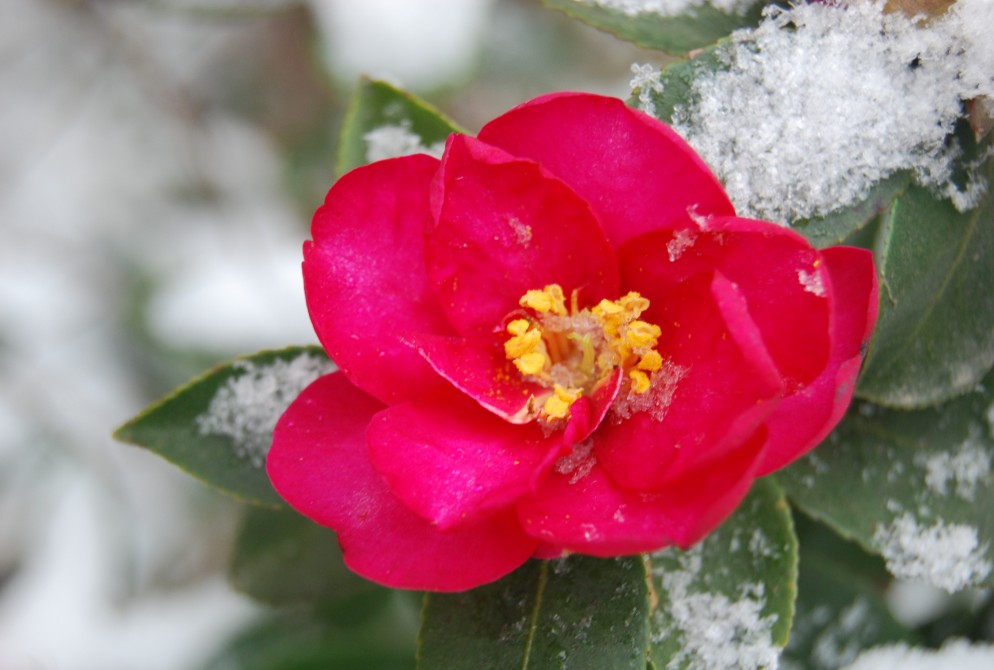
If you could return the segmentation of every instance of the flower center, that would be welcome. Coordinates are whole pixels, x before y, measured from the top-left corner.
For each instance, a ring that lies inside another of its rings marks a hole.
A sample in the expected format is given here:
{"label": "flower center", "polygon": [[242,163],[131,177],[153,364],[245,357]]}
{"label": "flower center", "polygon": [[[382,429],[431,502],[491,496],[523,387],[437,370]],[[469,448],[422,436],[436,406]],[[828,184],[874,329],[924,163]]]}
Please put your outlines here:
{"label": "flower center", "polygon": [[528,290],[518,303],[524,308],[521,316],[510,321],[506,327],[509,337],[504,345],[507,358],[512,361],[523,376],[552,390],[542,405],[540,417],[550,422],[566,418],[573,403],[620,367],[628,378],[629,394],[644,394],[650,389],[653,375],[661,369],[663,360],[656,347],[661,331],[659,327],[638,318],[649,306],[649,301],[634,291],[614,301],[604,299],[592,308],[578,309],[576,290],[572,293],[568,309],[563,289],[557,284],[551,284],[539,290]]}

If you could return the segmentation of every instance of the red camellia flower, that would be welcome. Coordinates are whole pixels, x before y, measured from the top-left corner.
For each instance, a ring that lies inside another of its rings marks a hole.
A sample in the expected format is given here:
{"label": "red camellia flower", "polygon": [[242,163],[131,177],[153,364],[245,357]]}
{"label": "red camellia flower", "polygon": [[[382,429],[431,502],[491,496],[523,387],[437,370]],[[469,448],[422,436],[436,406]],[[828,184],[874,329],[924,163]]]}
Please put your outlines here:
{"label": "red camellia flower", "polygon": [[791,462],[821,441],[845,412],[876,315],[876,275],[869,252],[852,248],[813,249],[800,235],[772,223],[738,218],[717,180],[687,144],[668,127],[612,98],[563,92],[527,102],[484,126],[477,138],[452,134],[440,160],[422,154],[386,160],[356,169],[336,182],[315,217],[303,264],[306,298],[316,333],[341,370],[318,379],[297,398],[278,423],[267,465],[272,482],[291,507],[337,531],[347,565],[363,576],[389,586],[444,591],[464,590],[497,579],[532,557],[547,558],[573,552],[606,557],[694,544],[731,513],[756,479]]}

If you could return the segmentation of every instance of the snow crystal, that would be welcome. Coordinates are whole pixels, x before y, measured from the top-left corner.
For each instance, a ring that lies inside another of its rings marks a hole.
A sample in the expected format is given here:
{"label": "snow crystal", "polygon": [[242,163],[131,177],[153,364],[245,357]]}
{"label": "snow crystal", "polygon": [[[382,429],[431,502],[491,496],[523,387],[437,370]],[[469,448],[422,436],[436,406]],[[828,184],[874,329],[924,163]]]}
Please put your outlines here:
{"label": "snow crystal", "polygon": [[864,652],[851,664],[842,670],[988,670],[994,666],[994,645],[986,644],[972,644],[965,640],[953,640],[944,644],[940,650],[913,649],[902,643],[874,648]]}
{"label": "snow crystal", "polygon": [[821,275],[816,271],[809,272],[800,268],[797,272],[798,279],[803,288],[816,296],[821,297],[825,297],[825,290]]}
{"label": "snow crystal", "polygon": [[655,117],[655,104],[652,99],[652,93],[661,94],[664,88],[659,80],[659,72],[650,64],[632,64],[631,69],[634,76],[628,84],[633,91],[638,91],[638,108],[645,113]]}
{"label": "snow crystal", "polygon": [[217,390],[206,412],[195,418],[200,434],[231,437],[237,455],[248,460],[257,467],[262,467],[271,442],[273,430],[280,416],[305,387],[320,376],[332,371],[334,366],[326,359],[304,353],[289,361],[279,359],[260,367],[250,361],[237,361],[233,367],[243,373],[230,378]]}
{"label": "snow crystal", "polygon": [[676,232],[673,238],[666,245],[670,262],[674,262],[680,258],[685,250],[691,247],[696,240],[696,235],[692,230],[684,229]]}
{"label": "snow crystal", "polygon": [[772,628],[777,619],[775,614],[761,616],[765,605],[764,586],[760,583],[742,585],[740,598],[734,602],[723,593],[703,592],[692,585],[702,568],[702,548],[698,545],[679,555],[679,568],[653,568],[653,574],[660,579],[666,594],[654,616],[659,629],[653,634],[653,642],[659,642],[678,634],[682,646],[665,667],[687,670],[756,670],[763,668],[773,670],[778,666],[779,650],[772,642]]}
{"label": "snow crystal", "polygon": [[976,584],[987,577],[994,566],[985,557],[990,545],[980,546],[977,530],[969,525],[947,524],[941,521],[930,527],[921,527],[909,513],[896,518],[889,526],[878,524],[874,532],[873,540],[886,560],[888,570],[897,577],[922,580],[951,592]]}
{"label": "snow crystal", "polygon": [[972,501],[975,495],[977,484],[990,478],[991,457],[980,438],[979,429],[975,426],[971,426],[971,435],[952,452],[943,452],[931,455],[922,455],[915,459],[915,463],[926,470],[925,482],[929,488],[940,495],[946,495],[952,483],[954,494],[963,499]]}
{"label": "snow crystal", "polygon": [[[961,101],[984,95],[994,96],[994,46],[984,33],[994,22],[994,4],[986,0],[961,0],[941,18],[924,25],[899,13],[883,14],[881,1],[800,5],[787,10],[771,8],[758,28],[736,32],[733,41],[718,53],[725,66],[693,83],[694,102],[675,110],[674,126],[715,170],[741,214],[785,223],[826,213],[864,199],[873,185],[897,171],[912,170],[918,182],[950,198],[961,211],[975,206],[985,188],[975,173],[961,190],[952,181],[953,165],[961,151],[946,141],[961,113]],[[638,71],[641,96],[648,72]]]}
{"label": "snow crystal", "polygon": [[757,0],[575,0],[584,4],[597,6],[622,12],[625,16],[633,17],[643,14],[655,14],[660,16],[669,17],[689,13],[693,13],[695,9],[704,6],[710,6],[727,14],[744,15],[752,6],[756,4]]}
{"label": "snow crystal", "polygon": [[422,144],[422,138],[411,130],[410,122],[406,120],[398,125],[390,124],[381,126],[366,133],[363,137],[367,144],[366,159],[370,162],[420,153],[428,154],[439,158],[444,150],[444,142],[438,142],[427,147]]}
{"label": "snow crystal", "polygon": [[664,419],[680,381],[686,376],[688,369],[675,364],[670,361],[665,361],[661,369],[652,374],[649,390],[641,394],[628,391],[622,391],[610,410],[611,422],[619,424],[639,412],[647,412],[653,420],[660,422]]}
{"label": "snow crystal", "polygon": [[570,453],[558,459],[553,467],[556,473],[564,475],[571,475],[569,483],[574,484],[588,475],[596,463],[596,458],[593,454],[593,440],[587,440],[574,446]]}
{"label": "snow crystal", "polygon": [[866,634],[868,626],[873,626],[868,602],[859,597],[839,612],[836,619],[817,635],[813,642],[811,655],[821,668],[838,668],[854,659],[862,647],[861,633]]}

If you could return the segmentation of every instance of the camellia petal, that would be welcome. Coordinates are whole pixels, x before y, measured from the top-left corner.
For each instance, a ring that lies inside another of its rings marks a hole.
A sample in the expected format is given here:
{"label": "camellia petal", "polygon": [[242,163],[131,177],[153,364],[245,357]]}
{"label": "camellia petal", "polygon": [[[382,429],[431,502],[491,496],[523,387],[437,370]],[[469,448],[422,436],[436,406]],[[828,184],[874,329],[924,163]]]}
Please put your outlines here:
{"label": "camellia petal", "polygon": [[864,354],[877,317],[878,289],[872,255],[868,250],[846,247],[826,248],[822,253],[833,287],[835,312],[832,351],[829,362],[820,376],[808,387],[784,399],[767,423],[770,433],[770,441],[759,469],[759,475],[765,475],[789,464],[821,442],[841,419],[850,402]]}
{"label": "camellia petal", "polygon": [[598,433],[597,460],[616,482],[623,487],[646,491],[659,491],[669,487],[673,479],[702,464],[720,462],[730,452],[739,448],[774,410],[783,390],[782,381],[748,312],[745,301],[737,287],[720,275],[701,273],[672,288],[664,304],[652,314],[662,329],[658,347],[667,360],[647,396],[646,407],[618,405]]}
{"label": "camellia petal", "polygon": [[618,272],[614,253],[587,204],[559,180],[546,174],[535,162],[518,159],[467,136],[455,135],[450,138],[434,188],[438,206],[438,222],[429,237],[426,250],[427,265],[441,305],[456,330],[463,335],[491,334],[501,327],[504,316],[519,308],[519,300],[526,291],[555,283],[560,285],[568,297],[576,289],[585,305],[617,294]]}
{"label": "camellia petal", "polygon": [[790,393],[812,382],[825,369],[831,344],[831,324],[832,286],[819,253],[801,236],[783,227],[748,219],[712,217],[685,222],[671,230],[660,230],[634,240],[619,251],[619,262],[623,270],[623,286],[637,287],[654,306],[665,301],[673,286],[701,272],[715,270],[734,282],[747,300],[749,313],[761,332],[763,340]]}
{"label": "camellia petal", "polygon": [[328,193],[325,204],[316,212],[312,226],[313,241],[305,245],[303,270],[306,301],[318,338],[331,357],[355,384],[385,402],[395,402],[445,386],[409,339],[414,333],[451,333],[450,329],[431,292],[424,263],[424,231],[431,225],[428,204],[429,184],[440,162],[423,154],[374,163],[355,170],[342,177]]}
{"label": "camellia petal", "polygon": [[505,354],[502,340],[491,335],[487,337],[468,338],[429,336],[417,339],[421,352],[438,373],[463,392],[474,399],[484,408],[513,423],[525,423],[535,418],[529,410],[533,398],[547,392],[547,388],[524,379]]}
{"label": "camellia petal", "polygon": [[382,473],[394,494],[410,508],[443,530],[474,522],[500,508],[506,508],[523,495],[535,489],[554,461],[564,450],[559,435],[546,437],[537,424],[513,425],[476,406],[468,399],[454,394],[444,402],[411,402],[395,405],[377,414],[370,423],[367,435],[371,460],[375,468]]}
{"label": "camellia petal", "polygon": [[277,423],[266,469],[276,489],[295,510],[337,531],[346,564],[369,579],[391,587],[458,592],[499,578],[524,563],[535,551],[539,543],[523,533],[513,512],[508,509],[467,527],[445,533],[400,503],[369,462],[365,439],[366,428],[373,416],[384,408],[381,403],[352,386],[340,372],[321,377],[305,389]]}
{"label": "camellia petal", "polygon": [[561,93],[541,97],[519,106],[486,124],[479,133],[480,139],[515,155],[535,160],[551,173],[564,181],[591,205],[613,246],[617,246],[648,231],[666,227],[671,223],[685,219],[689,209],[703,215],[734,215],[734,210],[719,182],[707,166],[680,136],[667,126],[613,98],[580,93]]}
{"label": "camellia petal", "polygon": [[765,430],[761,429],[724,460],[720,468],[703,468],[689,473],[666,489],[656,493],[642,493],[619,485],[597,464],[582,476],[553,473],[536,494],[523,499],[518,506],[519,517],[526,531],[543,541],[546,552],[557,547],[603,557],[652,551],[671,544],[686,547],[694,543],[716,527],[731,513],[746,494],[753,480],[757,462],[766,438]]}

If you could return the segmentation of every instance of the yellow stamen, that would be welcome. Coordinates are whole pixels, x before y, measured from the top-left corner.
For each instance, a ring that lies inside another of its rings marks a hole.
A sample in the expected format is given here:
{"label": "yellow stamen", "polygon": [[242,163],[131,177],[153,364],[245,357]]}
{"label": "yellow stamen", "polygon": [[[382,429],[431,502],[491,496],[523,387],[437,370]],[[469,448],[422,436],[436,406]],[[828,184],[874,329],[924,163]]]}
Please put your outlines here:
{"label": "yellow stamen", "polygon": [[638,319],[650,306],[650,301],[633,291],[616,300],[602,300],[593,307],[580,309],[578,291],[571,292],[568,307],[561,285],[551,284],[540,289],[528,290],[518,303],[530,311],[526,318],[515,318],[506,324],[507,339],[504,343],[505,355],[525,377],[553,392],[532,396],[527,409],[529,416],[551,423],[568,418],[571,406],[582,393],[588,392],[617,371],[629,378],[628,393],[643,394],[650,391],[654,374],[663,368],[663,356],[655,349],[662,332],[660,326]]}
{"label": "yellow stamen", "polygon": [[532,352],[513,359],[514,364],[521,373],[525,375],[536,375],[543,370],[548,359],[543,353],[537,352]]}
{"label": "yellow stamen", "polygon": [[629,377],[631,381],[631,391],[634,393],[641,394],[647,392],[650,387],[650,380],[647,374],[641,370],[637,369],[633,369],[629,371]]}
{"label": "yellow stamen", "polygon": [[567,389],[562,386],[557,384],[554,388],[554,394],[547,399],[543,408],[543,414],[550,419],[561,419],[566,417],[571,406],[580,396],[582,392],[580,389]]}
{"label": "yellow stamen", "polygon": [[629,323],[626,333],[626,340],[633,348],[637,349],[655,346],[661,333],[661,329],[657,326],[641,320],[637,320]]}
{"label": "yellow stamen", "polygon": [[648,309],[650,303],[647,299],[643,297],[637,292],[631,291],[616,302],[633,318],[638,318],[642,313]]}
{"label": "yellow stamen", "polygon": [[637,366],[638,369],[649,372],[655,372],[662,368],[662,357],[656,350],[650,350],[642,356]]}
{"label": "yellow stamen", "polygon": [[534,352],[538,349],[542,341],[542,332],[536,328],[521,335],[516,335],[507,340],[504,345],[505,353],[508,358],[512,360]]}
{"label": "yellow stamen", "polygon": [[531,324],[527,319],[517,319],[508,323],[506,330],[510,334],[519,336],[524,334],[529,328]]}
{"label": "yellow stamen", "polygon": [[546,285],[542,290],[528,290],[518,303],[522,306],[527,307],[541,313],[547,313],[551,312],[556,315],[567,316],[568,312],[565,305],[565,296],[561,287],[557,284]]}

